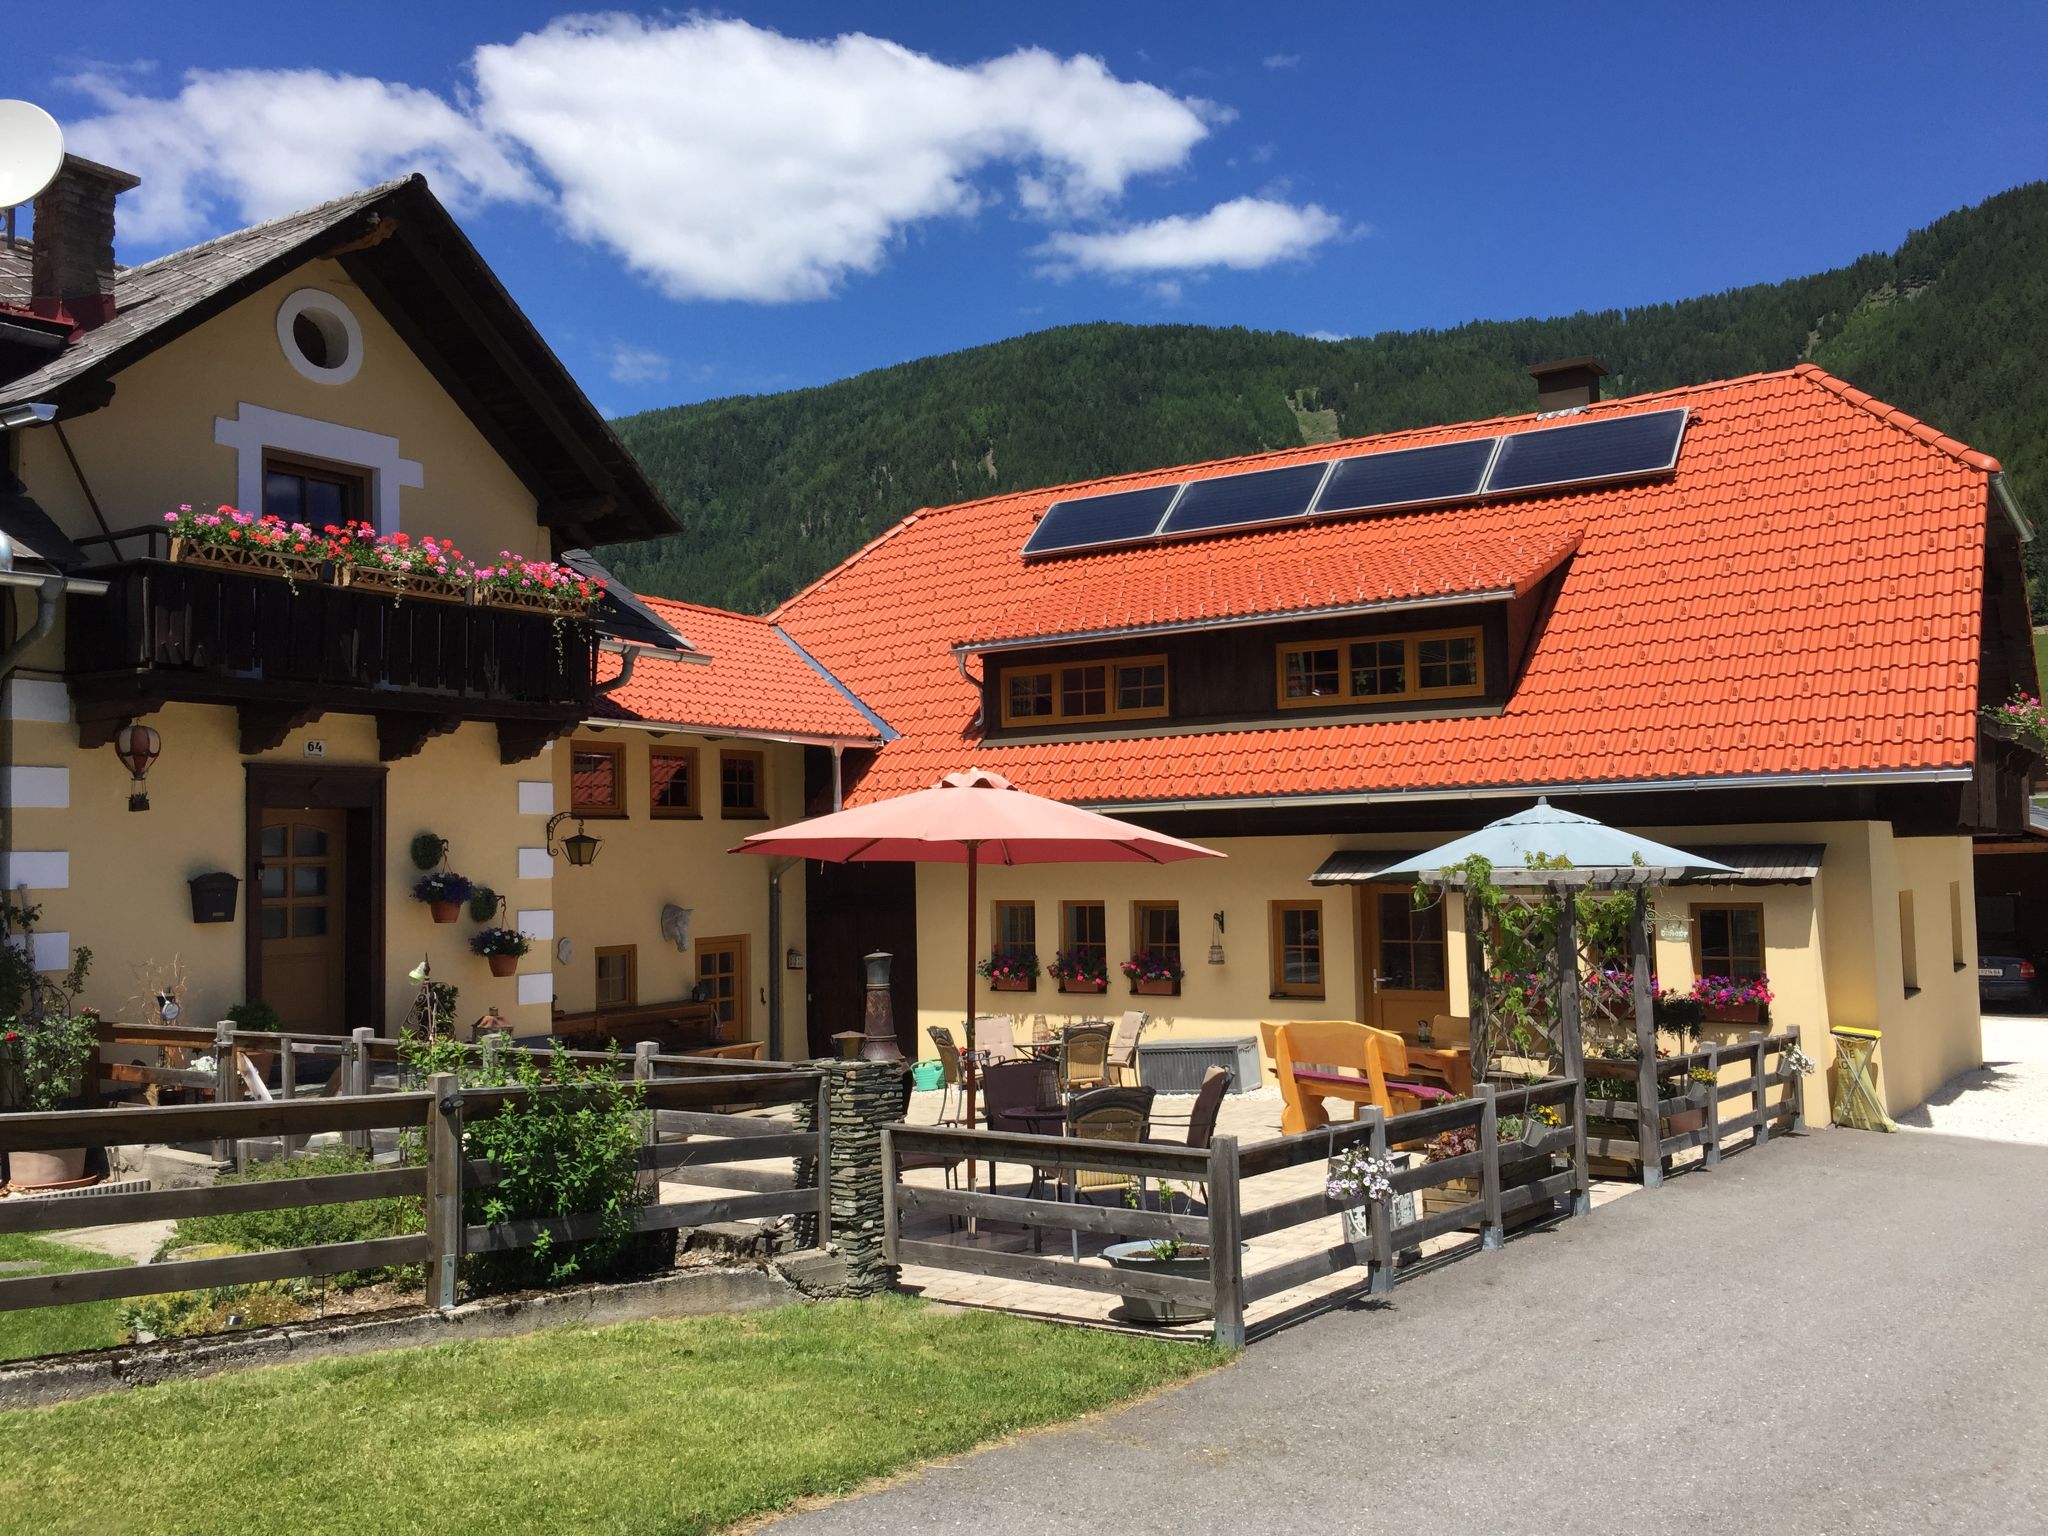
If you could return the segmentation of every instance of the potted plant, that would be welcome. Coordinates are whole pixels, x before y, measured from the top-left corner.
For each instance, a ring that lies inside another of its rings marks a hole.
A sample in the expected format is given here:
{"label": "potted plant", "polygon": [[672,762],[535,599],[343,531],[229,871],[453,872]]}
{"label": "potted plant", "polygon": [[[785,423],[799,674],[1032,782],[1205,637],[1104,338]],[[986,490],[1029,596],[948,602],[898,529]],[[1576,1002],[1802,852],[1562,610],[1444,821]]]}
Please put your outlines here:
{"label": "potted plant", "polygon": [[1768,1021],[1768,1006],[1773,999],[1766,975],[1751,979],[1722,976],[1702,976],[1694,983],[1693,996],[1702,1005],[1705,1022],[1757,1025]]}
{"label": "potted plant", "polygon": [[447,871],[436,871],[426,875],[415,884],[413,893],[416,900],[429,906],[433,922],[439,924],[452,924],[458,920],[463,905],[474,893],[474,884],[464,876]]}
{"label": "potted plant", "polygon": [[[13,1019],[0,1034],[0,1049],[17,1083],[22,1107],[31,1112],[60,1110],[81,1095],[85,1073],[95,1065],[99,1046],[99,1018],[91,1012],[65,1013]],[[88,1148],[83,1146],[33,1151],[14,1151],[8,1154],[10,1186],[17,1189],[61,1187],[83,1181]]]}
{"label": "potted plant", "polygon": [[[1206,1281],[1209,1277],[1209,1246],[1172,1238],[1164,1239],[1123,1241],[1105,1246],[1103,1256],[1116,1270],[1143,1275],[1165,1275]],[[1127,1295],[1122,1296],[1122,1311],[1127,1320],[1151,1326],[1202,1321],[1214,1315],[1212,1309],[1200,1302]],[[1176,1200],[1184,1213],[1188,1202],[1185,1192],[1163,1179],[1157,1185],[1161,1210],[1173,1214]],[[1125,1203],[1134,1209],[1140,1206],[1135,1190],[1125,1189]]]}
{"label": "potted plant", "polygon": [[1135,994],[1150,996],[1174,996],[1178,994],[1185,972],[1177,960],[1141,949],[1120,965]]}
{"label": "potted plant", "polygon": [[1035,951],[1027,949],[999,949],[977,964],[977,972],[989,981],[994,991],[1033,991],[1041,968]]}
{"label": "potted plant", "polygon": [[[1496,1140],[1500,1145],[1500,1182],[1504,1189],[1541,1179],[1550,1172],[1550,1155],[1532,1153],[1517,1145],[1527,1137],[1541,1135],[1557,1118],[1555,1111],[1545,1114],[1546,1106],[1529,1119],[1515,1115],[1502,1115],[1496,1121]],[[1421,1189],[1422,1213],[1428,1217],[1478,1201],[1481,1195],[1481,1179],[1475,1174],[1449,1179]],[[1439,1164],[1479,1150],[1479,1129],[1469,1126],[1446,1131],[1424,1143],[1424,1162]],[[1476,1228],[1481,1218],[1475,1213],[1470,1226]]]}
{"label": "potted plant", "polygon": [[604,583],[553,561],[528,559],[504,549],[495,563],[478,566],[473,571],[475,599],[481,605],[543,612],[560,619],[585,617],[605,592]]}
{"label": "potted plant", "polygon": [[1058,983],[1060,991],[1070,993],[1099,993],[1106,990],[1107,982],[1106,958],[1098,952],[1070,952],[1058,951],[1046,970]]}
{"label": "potted plant", "polygon": [[197,512],[190,504],[181,504],[177,510],[163,515],[170,538],[170,558],[176,562],[221,565],[260,574],[282,577],[295,588],[297,579],[316,581],[322,576],[329,551],[325,539],[305,523],[289,523],[271,514],[253,515],[223,504],[215,512]]}
{"label": "potted plant", "polygon": [[1667,1134],[1676,1135],[1703,1129],[1706,1115],[1705,1095],[1715,1091],[1717,1076],[1711,1069],[1702,1066],[1691,1069],[1684,1078],[1670,1086],[1683,1090],[1693,1107],[1673,1113],[1667,1117]]}
{"label": "potted plant", "polygon": [[487,958],[492,975],[499,977],[515,975],[518,961],[530,951],[532,941],[520,931],[499,926],[491,926],[479,930],[470,941],[474,952]]}
{"label": "potted plant", "polygon": [[1675,1034],[1682,1044],[1695,1040],[1705,1017],[1705,1004],[1693,993],[1666,989],[1656,991],[1654,1001],[1654,1020],[1657,1027]]}

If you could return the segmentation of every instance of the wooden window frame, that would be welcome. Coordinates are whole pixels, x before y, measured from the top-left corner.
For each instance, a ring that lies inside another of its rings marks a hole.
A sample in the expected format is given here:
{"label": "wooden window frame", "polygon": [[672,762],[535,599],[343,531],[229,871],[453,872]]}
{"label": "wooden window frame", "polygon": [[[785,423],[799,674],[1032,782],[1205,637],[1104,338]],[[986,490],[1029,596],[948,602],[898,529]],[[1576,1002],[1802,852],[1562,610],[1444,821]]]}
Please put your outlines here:
{"label": "wooden window frame", "polygon": [[261,454],[262,491],[256,513],[267,511],[267,484],[269,475],[274,472],[321,480],[343,486],[345,493],[341,521],[364,520],[368,515],[372,471],[364,466],[265,448]]}
{"label": "wooden window frame", "polygon": [[[1105,991],[1107,984],[1107,958],[1108,954],[1107,923],[1107,902],[1102,900],[1083,899],[1070,901],[1062,900],[1060,904],[1060,924],[1058,938],[1058,952],[1066,952],[1070,949],[1069,936],[1071,932],[1070,915],[1075,909],[1094,908],[1102,914],[1102,941],[1101,945],[1105,976]],[[1100,995],[1098,989],[1091,987],[1070,987],[1062,980],[1058,986],[1059,993],[1075,995]]]}
{"label": "wooden window frame", "polygon": [[[702,969],[703,959],[709,953],[731,953],[735,956],[734,977],[734,1017],[731,1024],[736,1042],[749,1039],[752,980],[749,937],[746,933],[705,937],[695,941],[692,965],[693,993],[705,980]],[[725,1040],[723,1021],[717,1026],[720,1040]]]}
{"label": "wooden window frame", "polygon": [[[648,784],[650,817],[654,819],[701,819],[703,791],[699,748],[655,745],[649,748]],[[664,805],[657,797],[654,775],[654,764],[661,760],[682,760],[687,766],[689,797],[685,806]]]}
{"label": "wooden window frame", "polygon": [[[730,749],[720,748],[719,753],[719,798],[721,819],[768,819],[768,803],[766,752],[756,749]],[[743,759],[751,761],[754,767],[755,804],[752,808],[734,809],[725,803],[725,764],[729,759],[736,760]]]}
{"label": "wooden window frame", "polygon": [[[1296,899],[1269,902],[1270,965],[1271,997],[1325,1000],[1328,994],[1329,974],[1329,949],[1323,901],[1319,899]],[[1316,951],[1319,979],[1316,983],[1288,982],[1285,978],[1285,914],[1290,911],[1315,911],[1317,922],[1317,940]]]}
{"label": "wooden window frame", "polygon": [[[637,1007],[637,945],[596,946],[593,951],[594,981],[593,995],[595,1011],[614,1011]],[[597,1001],[597,981],[601,974],[601,963],[605,958],[624,957],[626,972],[626,994],[623,1000],[612,1002]]]}
{"label": "wooden window frame", "polygon": [[[1171,664],[1166,652],[1064,661],[1057,663],[1012,666],[999,669],[997,684],[999,715],[1003,728],[1061,726],[1097,722],[1163,718],[1169,714],[1172,696]],[[1069,670],[1098,666],[1105,668],[1105,710],[1099,713],[1065,713],[1062,707],[1062,674]],[[1159,705],[1120,710],[1117,703],[1119,669],[1158,665],[1165,673],[1165,700]],[[1044,675],[1050,677],[1052,714],[1015,717],[1010,708],[1010,681],[1013,676]]]}
{"label": "wooden window frame", "polygon": [[1761,974],[1768,974],[1766,929],[1763,903],[1757,902],[1706,901],[1692,904],[1689,908],[1693,970],[1695,978],[1710,974],[1732,974],[1732,972],[1711,972],[1705,969],[1703,957],[1703,928],[1701,916],[1706,911],[1750,911],[1756,913],[1758,932],[1758,966]]}
{"label": "wooden window frame", "polygon": [[[603,743],[571,740],[569,757],[569,797],[571,814],[580,818],[599,819],[623,819],[628,815],[625,803],[625,749],[623,744]],[[579,754],[604,755],[612,760],[614,795],[611,804],[586,806],[576,801],[575,757]]]}
{"label": "wooden window frame", "polygon": [[[1029,900],[997,900],[991,902],[990,921],[991,956],[1001,953],[1005,947],[1002,941],[1004,932],[1003,917],[1006,911],[1022,910],[1030,914],[1031,940],[1032,954],[1037,955],[1036,920],[1036,902]],[[1025,987],[1010,990],[1033,992],[1037,990],[1038,977],[1034,976]],[[1045,960],[1040,956],[1041,969]]]}
{"label": "wooden window frame", "polygon": [[[1146,942],[1145,931],[1146,915],[1157,910],[1173,912],[1177,933],[1179,925],[1179,901],[1135,900],[1130,903],[1131,938],[1130,949],[1133,956],[1141,949],[1150,951],[1151,946]],[[1176,937],[1172,957],[1175,963],[1184,966],[1182,942]],[[1181,983],[1175,982],[1171,996],[1181,995]]]}
{"label": "wooden window frame", "polygon": [[[1485,630],[1481,625],[1436,630],[1357,635],[1280,643],[1275,652],[1275,699],[1281,709],[1326,708],[1482,697],[1487,689]],[[1475,646],[1476,683],[1424,689],[1420,686],[1418,658],[1420,643],[1439,639],[1471,639]],[[1398,693],[1359,694],[1352,691],[1351,646],[1395,642],[1403,643],[1404,690]],[[1290,699],[1286,690],[1288,661],[1291,655],[1330,649],[1339,651],[1338,694]]]}

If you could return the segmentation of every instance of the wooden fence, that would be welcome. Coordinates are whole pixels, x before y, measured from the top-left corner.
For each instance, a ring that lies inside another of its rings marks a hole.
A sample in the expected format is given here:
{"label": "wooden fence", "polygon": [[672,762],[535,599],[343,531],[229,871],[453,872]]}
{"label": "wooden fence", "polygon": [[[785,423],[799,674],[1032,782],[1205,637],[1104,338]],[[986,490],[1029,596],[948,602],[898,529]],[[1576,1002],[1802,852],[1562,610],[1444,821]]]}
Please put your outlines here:
{"label": "wooden fence", "polygon": [[[367,1137],[377,1131],[422,1133],[423,1161],[342,1174],[77,1198],[0,1200],[0,1234],[326,1205],[384,1197],[415,1197],[425,1201],[425,1231],[362,1241],[45,1276],[0,1278],[0,1311],[329,1274],[396,1265],[425,1264],[429,1305],[452,1307],[461,1257],[530,1246],[543,1231],[559,1241],[591,1236],[601,1219],[593,1214],[478,1226],[464,1223],[464,1196],[499,1177],[493,1165],[463,1157],[463,1127],[525,1103],[532,1091],[518,1087],[463,1088],[455,1075],[438,1074],[421,1090],[316,1098],[0,1115],[0,1153],[90,1145],[236,1143],[271,1137],[293,1142],[330,1131]],[[814,1070],[700,1071],[702,1060],[641,1050],[631,1059],[648,1112],[637,1166],[651,1183],[665,1170],[687,1169],[689,1185],[740,1191],[705,1199],[645,1204],[634,1211],[634,1229],[645,1232],[791,1214],[817,1217],[820,1246],[830,1237],[829,1187],[814,1171],[830,1166],[830,1125],[823,1074]],[[759,1111],[799,1103],[815,1104],[814,1129],[802,1130]],[[729,1165],[785,1158],[795,1163],[789,1175]],[[542,1088],[540,1094],[575,1093],[570,1086]]]}
{"label": "wooden fence", "polygon": [[[1788,1065],[1788,1055],[1798,1044],[1798,1034],[1788,1031],[1724,1044],[1710,1044],[1683,1055],[1656,1059],[1653,1073],[1645,1073],[1636,1060],[1587,1060],[1587,1079],[1626,1084],[1630,1091],[1623,1097],[1588,1096],[1588,1151],[1593,1157],[1640,1164],[1645,1184],[1661,1183],[1666,1162],[1680,1152],[1701,1148],[1703,1165],[1716,1166],[1732,1141],[1749,1146],[1763,1145],[1775,1130],[1804,1130],[1803,1097],[1799,1074]],[[1679,1075],[1678,1092],[1658,1097],[1645,1109],[1643,1082],[1648,1078],[1651,1094],[1665,1094],[1660,1081]],[[1735,1063],[1747,1063],[1746,1075],[1724,1082],[1723,1072]],[[1731,1100],[1746,1101],[1747,1110],[1724,1117],[1723,1106]],[[1713,1082],[1695,1082],[1689,1076],[1695,1069],[1713,1073]],[[1653,1157],[1643,1125],[1654,1123],[1656,1141]],[[1680,1128],[1670,1128],[1675,1117],[1682,1117]],[[1770,1096],[1773,1086],[1781,1090],[1776,1100]],[[1697,1128],[1685,1123],[1698,1116]]]}
{"label": "wooden fence", "polygon": [[[885,1255],[890,1262],[1201,1307],[1213,1312],[1215,1339],[1232,1348],[1244,1343],[1246,1306],[1350,1268],[1363,1268],[1374,1293],[1390,1291],[1396,1254],[1449,1232],[1476,1228],[1483,1248],[1500,1247],[1508,1218],[1527,1212],[1585,1212],[1589,1190],[1579,1081],[1555,1079],[1516,1089],[1481,1088],[1469,1099],[1388,1118],[1370,1107],[1358,1121],[1240,1147],[1235,1137],[1216,1135],[1207,1151],[1149,1143],[1104,1142],[980,1130],[892,1126],[883,1132]],[[1393,1174],[1389,1198],[1366,1202],[1366,1234],[1260,1270],[1246,1272],[1244,1245],[1255,1238],[1340,1216],[1344,1207],[1322,1190],[1247,1210],[1243,1186],[1259,1177],[1326,1160],[1354,1146],[1391,1161],[1396,1151],[1463,1128],[1476,1134],[1476,1151],[1432,1163],[1416,1158]],[[905,1164],[928,1167],[952,1159],[1121,1175],[1145,1182],[1202,1187],[1203,1214],[1062,1202],[904,1183]],[[1174,1239],[1207,1248],[1206,1276],[1134,1273],[1084,1260],[905,1236],[904,1219],[919,1213],[970,1222],[1008,1222],[1033,1232],[1144,1240]],[[1397,1222],[1394,1197],[1477,1179],[1475,1194],[1419,1217]],[[1496,1130],[1503,1114],[1524,1117],[1525,1135],[1503,1143]],[[1534,1111],[1554,1107],[1562,1124],[1543,1125]],[[1570,1165],[1559,1171],[1553,1159],[1567,1153]]]}

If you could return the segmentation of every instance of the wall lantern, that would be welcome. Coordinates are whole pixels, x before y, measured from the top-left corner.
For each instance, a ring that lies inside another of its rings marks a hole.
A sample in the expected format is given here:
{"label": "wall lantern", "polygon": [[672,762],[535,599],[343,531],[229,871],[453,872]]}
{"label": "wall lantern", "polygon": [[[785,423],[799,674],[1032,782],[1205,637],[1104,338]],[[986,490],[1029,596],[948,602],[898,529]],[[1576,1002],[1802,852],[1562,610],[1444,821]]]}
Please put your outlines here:
{"label": "wall lantern", "polygon": [[550,818],[545,829],[546,849],[550,857],[565,855],[572,866],[583,867],[592,864],[602,844],[602,840],[587,833],[583,819],[577,816],[577,832],[561,839],[558,847],[555,834],[561,823],[573,817],[571,812],[559,812]]}
{"label": "wall lantern", "polygon": [[1225,929],[1225,913],[1220,910],[1212,913],[1212,941],[1209,947],[1207,959],[1209,964],[1219,966],[1225,964],[1225,954],[1222,940]]}
{"label": "wall lantern", "polygon": [[796,947],[790,947],[786,953],[786,968],[793,971],[800,971],[804,969],[806,962],[804,953]]}
{"label": "wall lantern", "polygon": [[128,806],[129,811],[145,811],[150,808],[146,780],[150,768],[161,752],[160,734],[153,728],[131,722],[122,726],[116,733],[114,743],[117,757],[132,775]]}

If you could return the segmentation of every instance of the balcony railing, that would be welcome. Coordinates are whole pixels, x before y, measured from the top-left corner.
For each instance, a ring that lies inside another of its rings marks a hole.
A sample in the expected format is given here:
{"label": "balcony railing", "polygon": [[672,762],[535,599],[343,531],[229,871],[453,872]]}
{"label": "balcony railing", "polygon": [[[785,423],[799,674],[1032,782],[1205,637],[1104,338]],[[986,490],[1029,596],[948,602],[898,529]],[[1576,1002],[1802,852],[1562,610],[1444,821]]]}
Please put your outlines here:
{"label": "balcony railing", "polygon": [[110,735],[122,722],[174,701],[230,704],[242,710],[243,751],[269,750],[293,727],[331,710],[375,714],[385,758],[401,757],[466,719],[498,722],[504,760],[517,761],[588,712],[594,683],[595,634],[586,622],[541,614],[360,590],[239,570],[145,558],[83,572],[110,583],[105,598],[69,603],[65,666],[84,743]]}

